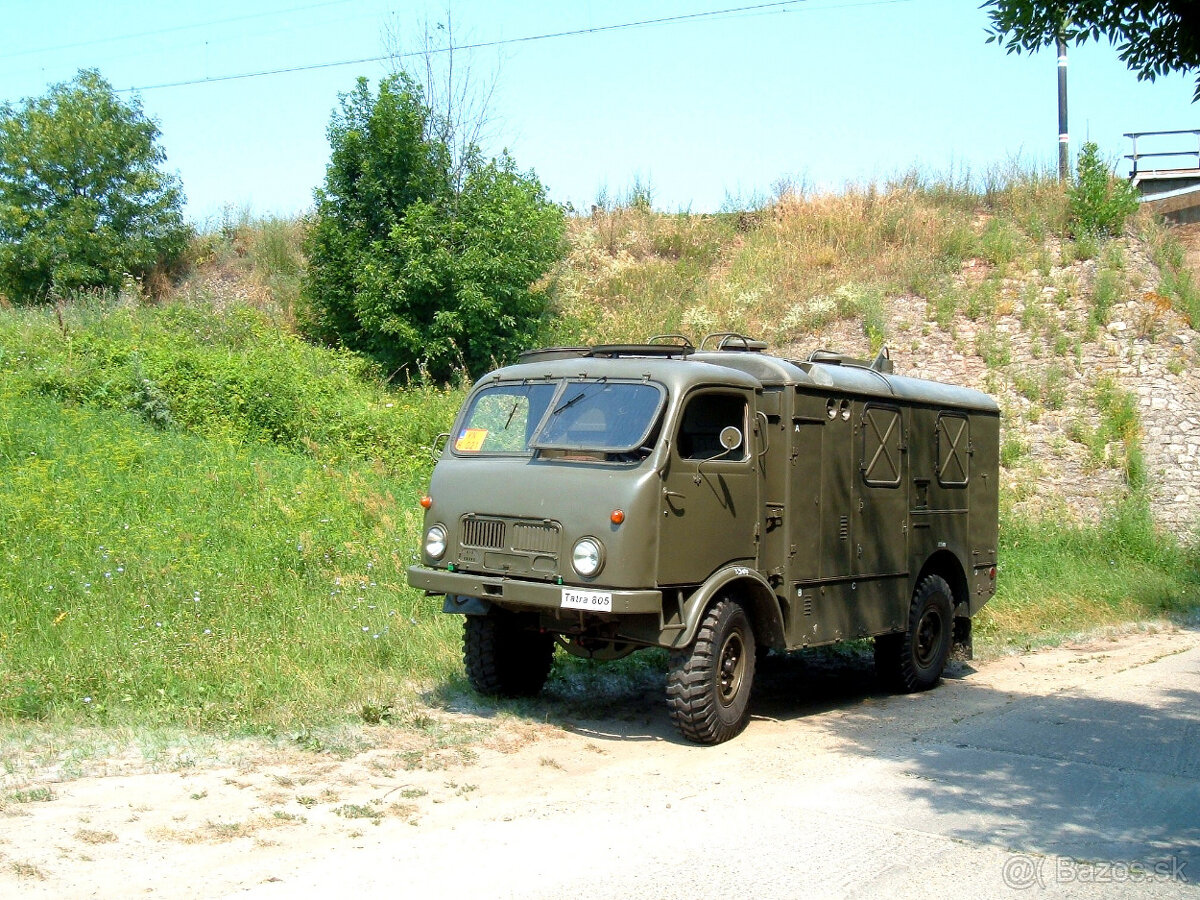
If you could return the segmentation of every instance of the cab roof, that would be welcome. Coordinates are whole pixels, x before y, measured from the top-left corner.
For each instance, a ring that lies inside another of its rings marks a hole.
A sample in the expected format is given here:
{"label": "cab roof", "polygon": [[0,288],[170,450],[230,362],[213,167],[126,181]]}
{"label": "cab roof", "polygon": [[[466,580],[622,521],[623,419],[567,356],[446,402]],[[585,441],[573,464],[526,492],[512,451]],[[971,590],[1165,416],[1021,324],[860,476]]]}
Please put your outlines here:
{"label": "cab roof", "polygon": [[689,343],[660,343],[540,349],[522,353],[520,363],[499,369],[478,380],[476,387],[497,381],[535,381],[567,378],[639,380],[657,380],[674,393],[700,386],[732,385],[750,389],[793,387],[802,391],[833,392],[966,409],[998,414],[998,403],[985,393],[969,388],[893,374],[885,352],[872,364],[828,351],[815,351],[805,360],[792,360],[764,353],[766,344],[737,336],[737,341],[722,340],[714,349],[705,349],[707,338],[698,350]]}

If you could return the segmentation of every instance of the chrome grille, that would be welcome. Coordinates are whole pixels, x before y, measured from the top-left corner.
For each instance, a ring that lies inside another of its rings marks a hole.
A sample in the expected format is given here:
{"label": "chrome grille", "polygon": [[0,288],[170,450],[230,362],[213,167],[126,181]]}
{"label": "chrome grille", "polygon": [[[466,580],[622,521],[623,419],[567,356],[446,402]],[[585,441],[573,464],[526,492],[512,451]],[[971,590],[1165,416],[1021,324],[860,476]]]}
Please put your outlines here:
{"label": "chrome grille", "polygon": [[461,543],[465,546],[475,547],[485,549],[503,549],[505,537],[505,522],[501,520],[473,518],[469,517],[463,520]]}

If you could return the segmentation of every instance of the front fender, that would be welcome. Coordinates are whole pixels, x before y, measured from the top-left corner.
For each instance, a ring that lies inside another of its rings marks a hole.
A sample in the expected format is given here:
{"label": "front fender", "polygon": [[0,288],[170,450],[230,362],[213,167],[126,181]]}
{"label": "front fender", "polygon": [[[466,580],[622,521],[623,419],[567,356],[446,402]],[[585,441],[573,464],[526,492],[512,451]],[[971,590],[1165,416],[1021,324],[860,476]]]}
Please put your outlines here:
{"label": "front fender", "polygon": [[675,636],[670,645],[674,650],[689,646],[694,640],[701,620],[710,603],[719,596],[729,596],[744,604],[751,618],[757,643],[772,647],[782,647],[784,643],[783,619],[779,603],[769,582],[756,570],[747,566],[730,565],[718,570],[707,580],[683,603],[682,616],[685,627]]}

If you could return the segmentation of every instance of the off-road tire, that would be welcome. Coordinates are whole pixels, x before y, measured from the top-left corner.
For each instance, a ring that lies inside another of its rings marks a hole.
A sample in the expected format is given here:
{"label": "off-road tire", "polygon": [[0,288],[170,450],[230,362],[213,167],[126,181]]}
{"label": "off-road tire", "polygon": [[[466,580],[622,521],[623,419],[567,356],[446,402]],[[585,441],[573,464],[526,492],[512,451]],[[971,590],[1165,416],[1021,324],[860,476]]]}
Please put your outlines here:
{"label": "off-road tire", "polygon": [[952,590],[941,576],[929,575],[918,584],[911,601],[906,632],[875,637],[875,665],[880,679],[892,690],[905,693],[926,690],[938,684],[949,657],[953,636]]}
{"label": "off-road tire", "polygon": [[470,683],[480,694],[503,697],[525,697],[537,695],[544,685],[551,666],[555,645],[553,636],[524,628],[511,614],[495,610],[485,616],[467,616],[464,624],[463,651],[464,663]]}
{"label": "off-road tire", "polygon": [[745,728],[749,718],[749,703],[756,665],[755,640],[750,620],[744,608],[733,600],[725,599],[714,603],[706,612],[691,648],[671,653],[667,685],[667,703],[672,722],[686,739],[703,744],[717,744],[733,738]]}

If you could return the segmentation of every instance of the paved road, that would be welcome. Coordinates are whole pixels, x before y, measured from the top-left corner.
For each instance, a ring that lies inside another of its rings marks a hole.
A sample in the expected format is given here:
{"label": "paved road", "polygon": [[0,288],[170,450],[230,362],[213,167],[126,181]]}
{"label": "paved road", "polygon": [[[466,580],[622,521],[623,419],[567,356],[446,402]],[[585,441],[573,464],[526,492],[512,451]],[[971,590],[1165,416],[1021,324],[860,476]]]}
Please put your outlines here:
{"label": "paved road", "polygon": [[1011,897],[1024,896],[1200,898],[1200,636],[1188,632],[1128,646],[1069,648],[962,669],[934,692],[888,698],[875,691],[868,665],[768,659],[755,700],[756,719],[740,739],[712,749],[675,741],[659,712],[640,718],[642,697],[600,722],[578,722],[573,734],[476,773],[483,787],[477,803],[426,819],[419,829],[392,822],[366,835],[359,846],[339,850],[230,897],[361,896],[683,898],[712,897]]}

